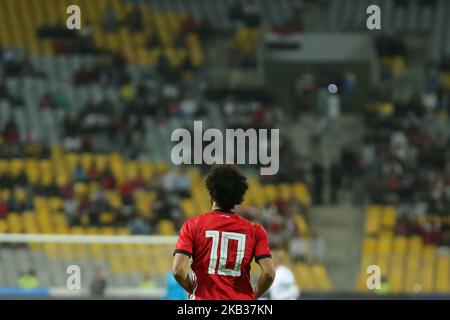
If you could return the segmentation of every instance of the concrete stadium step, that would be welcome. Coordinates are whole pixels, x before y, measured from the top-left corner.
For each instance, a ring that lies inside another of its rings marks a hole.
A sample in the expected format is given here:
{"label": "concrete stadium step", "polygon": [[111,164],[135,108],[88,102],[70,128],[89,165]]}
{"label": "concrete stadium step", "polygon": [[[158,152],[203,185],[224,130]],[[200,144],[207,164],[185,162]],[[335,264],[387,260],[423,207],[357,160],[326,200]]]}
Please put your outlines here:
{"label": "concrete stadium step", "polygon": [[311,228],[317,231],[320,236],[324,239],[326,248],[324,262],[335,290],[342,291],[349,291],[354,289],[359,263],[359,253],[362,236],[363,217],[363,208],[347,204],[342,204],[337,206],[326,205],[318,207],[313,207],[310,214],[310,220]]}
{"label": "concrete stadium step", "polygon": [[342,115],[338,120],[336,134],[331,135],[321,132],[322,145],[319,151],[316,146],[311,144],[311,137],[313,133],[317,133],[317,128],[323,124],[323,119],[318,119],[310,115],[306,115],[298,121],[289,125],[289,131],[294,141],[296,150],[306,159],[310,161],[319,160],[327,165],[340,157],[340,153],[343,146],[348,145],[356,145],[361,142],[364,132],[364,126],[361,118],[354,115]]}

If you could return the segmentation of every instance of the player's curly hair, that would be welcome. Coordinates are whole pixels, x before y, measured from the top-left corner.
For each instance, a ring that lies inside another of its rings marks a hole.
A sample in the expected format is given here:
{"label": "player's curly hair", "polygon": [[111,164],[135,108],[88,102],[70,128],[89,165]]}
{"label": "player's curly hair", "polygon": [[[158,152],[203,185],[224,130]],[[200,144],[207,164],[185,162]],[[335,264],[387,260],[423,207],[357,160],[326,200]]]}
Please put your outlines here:
{"label": "player's curly hair", "polygon": [[242,203],[245,194],[248,188],[247,178],[245,176],[235,165],[217,165],[211,169],[205,180],[205,184],[210,196],[222,210],[229,211],[233,209],[235,205]]}

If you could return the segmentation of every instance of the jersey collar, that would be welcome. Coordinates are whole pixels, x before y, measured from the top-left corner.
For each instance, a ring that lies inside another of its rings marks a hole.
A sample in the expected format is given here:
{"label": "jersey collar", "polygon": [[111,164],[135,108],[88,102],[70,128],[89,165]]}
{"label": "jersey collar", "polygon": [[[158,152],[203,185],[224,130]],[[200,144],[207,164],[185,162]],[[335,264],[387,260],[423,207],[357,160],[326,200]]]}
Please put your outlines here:
{"label": "jersey collar", "polygon": [[235,214],[235,212],[231,210],[227,211],[219,208],[215,209],[214,208],[213,212],[218,212],[228,214]]}

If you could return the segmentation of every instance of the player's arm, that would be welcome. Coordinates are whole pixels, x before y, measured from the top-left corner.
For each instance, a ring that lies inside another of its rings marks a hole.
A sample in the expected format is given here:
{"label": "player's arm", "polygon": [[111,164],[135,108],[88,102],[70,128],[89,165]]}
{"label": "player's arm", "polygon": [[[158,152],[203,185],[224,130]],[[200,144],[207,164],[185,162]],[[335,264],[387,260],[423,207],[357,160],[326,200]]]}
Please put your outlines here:
{"label": "player's arm", "polygon": [[188,273],[188,269],[190,257],[182,253],[175,253],[173,263],[172,270],[174,277],[179,284],[190,294],[192,293],[194,285],[193,282]]}
{"label": "player's arm", "polygon": [[259,279],[258,284],[254,292],[257,299],[269,289],[273,282],[275,278],[275,269],[274,264],[272,260],[271,252],[269,246],[269,239],[267,233],[262,226],[257,226],[255,232],[255,237],[256,243],[254,252],[255,260],[259,266],[261,270],[261,274]]}
{"label": "player's arm", "polygon": [[189,221],[186,221],[183,225],[180,231],[176,246],[174,253],[174,258],[172,268],[172,272],[176,281],[191,295],[195,287],[194,286],[193,282],[189,276],[188,271],[190,260],[193,250],[193,237],[194,231]]}
{"label": "player's arm", "polygon": [[275,269],[274,264],[271,257],[266,257],[268,258],[264,258],[257,260],[257,264],[258,264],[261,270],[261,273],[258,282],[257,286],[254,293],[255,293],[256,300],[257,299],[261,296],[269,289],[273,282],[275,278]]}

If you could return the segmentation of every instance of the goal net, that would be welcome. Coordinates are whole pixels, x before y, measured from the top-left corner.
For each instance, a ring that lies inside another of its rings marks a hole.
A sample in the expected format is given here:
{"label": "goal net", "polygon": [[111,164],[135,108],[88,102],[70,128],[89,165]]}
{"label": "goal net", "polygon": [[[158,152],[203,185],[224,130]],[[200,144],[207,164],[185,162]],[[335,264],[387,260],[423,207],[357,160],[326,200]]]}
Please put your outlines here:
{"label": "goal net", "polygon": [[92,285],[97,278],[103,278],[106,283],[105,295],[123,297],[144,297],[160,299],[164,298],[164,288],[171,269],[172,253],[176,242],[177,236],[136,236],[112,234],[98,235],[98,230],[89,230],[92,234],[76,234],[76,228],[71,235],[53,234],[0,234],[0,296],[9,296],[32,295],[56,297],[86,297],[92,295]]}

